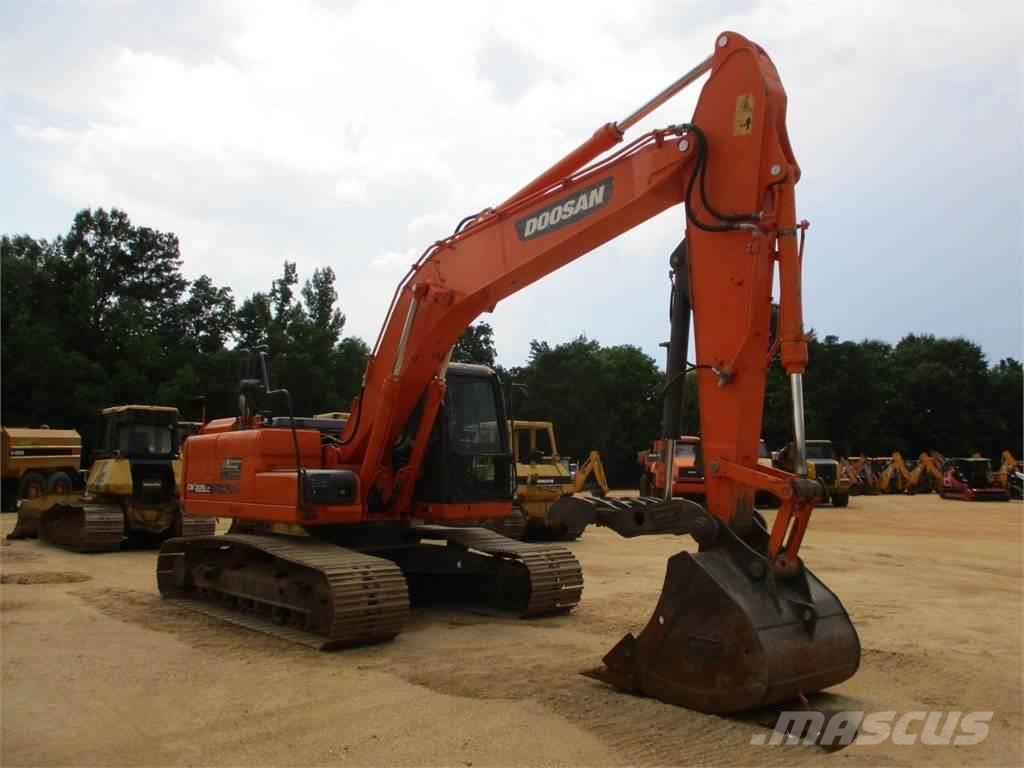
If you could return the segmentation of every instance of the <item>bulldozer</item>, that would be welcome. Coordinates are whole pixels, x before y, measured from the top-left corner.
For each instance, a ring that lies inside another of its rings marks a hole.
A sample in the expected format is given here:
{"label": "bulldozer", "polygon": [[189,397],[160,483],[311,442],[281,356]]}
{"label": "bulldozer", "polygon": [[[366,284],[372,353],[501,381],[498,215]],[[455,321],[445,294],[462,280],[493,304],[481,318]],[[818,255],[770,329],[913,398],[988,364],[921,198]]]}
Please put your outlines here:
{"label": "bulldozer", "polygon": [[37,537],[48,543],[77,552],[101,552],[118,550],[126,540],[134,546],[154,546],[169,538],[213,534],[215,527],[215,518],[185,515],[179,502],[181,469],[178,444],[179,426],[177,408],[147,405],[121,405],[99,411],[96,446],[82,495],[62,494],[45,495],[20,505],[16,527],[9,537],[15,539]]}
{"label": "bulldozer", "polygon": [[[685,376],[687,333],[676,332],[692,312],[707,505],[670,496],[613,500],[572,496],[559,499],[578,508],[581,523],[606,526],[624,536],[691,535],[701,549],[671,557],[659,603],[643,632],[624,636],[589,674],[606,685],[704,712],[729,713],[792,700],[848,680],[860,664],[859,638],[841,602],[799,558],[801,543],[823,487],[808,477],[803,408],[803,379],[808,349],[801,299],[802,223],[796,216],[795,187],[801,173],[785,130],[786,96],[779,74],[764,49],[731,30],[716,37],[709,56],[624,119],[606,125],[503,202],[483,207],[425,250],[395,289],[347,422],[336,436],[314,420],[296,416],[289,392],[272,387],[266,353],[260,350],[239,389],[237,417],[212,420],[186,445],[182,502],[190,515],[228,517],[260,526],[291,525],[304,535],[258,532],[171,539],[163,543],[155,568],[162,597],[236,624],[323,649],[391,640],[405,627],[411,605],[450,602],[527,617],[571,612],[583,595],[583,572],[571,551],[557,543],[518,542],[463,521],[505,518],[511,509],[515,467],[501,382],[493,369],[451,363],[452,350],[464,328],[509,296],[669,208],[678,207],[687,232],[670,257],[674,287],[686,277],[693,300],[671,313],[673,380]],[[757,464],[768,363],[777,351],[791,387],[794,454],[792,474]],[[627,131],[661,104],[707,74],[692,120],[655,129],[620,146]],[[756,491],[771,492],[781,502],[770,526],[753,507]],[[681,421],[663,418],[667,465],[671,465]],[[769,342],[776,271],[780,303],[775,344]],[[680,412],[683,403],[668,392],[665,407]]]}
{"label": "bulldozer", "polygon": [[571,473],[568,460],[559,455],[552,421],[525,421],[516,419],[510,422],[511,441],[516,467],[515,508],[523,515],[525,539],[533,541],[572,541],[582,535],[584,528],[573,526],[552,514],[553,504],[561,498],[582,492],[591,476],[596,483],[596,496],[605,497],[609,491],[599,451],[591,451],[587,459],[575,473]]}

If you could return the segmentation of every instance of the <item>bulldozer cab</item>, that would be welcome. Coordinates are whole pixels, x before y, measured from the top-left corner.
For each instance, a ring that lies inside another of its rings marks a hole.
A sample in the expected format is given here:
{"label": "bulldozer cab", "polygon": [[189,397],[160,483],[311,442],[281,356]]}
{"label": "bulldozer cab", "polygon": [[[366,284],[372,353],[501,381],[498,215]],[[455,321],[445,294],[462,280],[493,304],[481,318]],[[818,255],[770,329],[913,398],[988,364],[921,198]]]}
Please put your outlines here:
{"label": "bulldozer cab", "polygon": [[101,411],[98,420],[97,443],[93,458],[104,459],[119,456],[130,459],[170,460],[177,455],[179,442],[177,409],[157,406],[141,406],[133,405],[108,408]]}
{"label": "bulldozer cab", "polygon": [[178,481],[179,465],[178,411],[173,407],[130,405],[103,409],[99,415],[97,446],[93,453],[93,463],[87,483],[87,490],[94,494],[131,498],[149,503],[162,503],[174,497]]}
{"label": "bulldozer cab", "polygon": [[814,460],[837,461],[837,456],[831,441],[823,440],[808,440],[806,443],[806,449],[807,459]]}

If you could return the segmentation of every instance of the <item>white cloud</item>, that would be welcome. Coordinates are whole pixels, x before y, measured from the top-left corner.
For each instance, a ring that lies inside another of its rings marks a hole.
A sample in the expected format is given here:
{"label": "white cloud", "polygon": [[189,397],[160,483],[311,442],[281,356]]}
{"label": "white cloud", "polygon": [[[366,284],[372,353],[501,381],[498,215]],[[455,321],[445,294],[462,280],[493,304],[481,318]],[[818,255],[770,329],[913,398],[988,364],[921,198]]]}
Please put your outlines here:
{"label": "white cloud", "polygon": [[[1020,7],[1011,6],[908,5],[820,4],[581,4],[274,3],[150,6],[25,6],[0,32],[6,155],[14,153],[66,216],[38,235],[51,236],[69,224],[68,208],[119,205],[138,222],[179,233],[189,274],[206,273],[242,294],[269,286],[284,259],[297,261],[303,277],[319,266],[334,266],[348,331],[374,339],[397,280],[430,242],[450,232],[462,216],[499,202],[607,121],[618,119],[703,57],[722,28],[740,30],[769,50],[787,86],[791,138],[805,174],[798,192],[801,215],[812,219],[805,286],[808,324],[849,337],[880,335],[893,339],[912,329],[967,333],[1001,354],[1020,353],[1020,328],[1000,332],[992,307],[1020,312],[1020,275],[976,302],[962,291],[964,251],[988,272],[1019,268],[1021,149]],[[665,330],[666,258],[682,233],[682,216],[669,213],[506,301],[493,316],[500,353],[506,361],[522,360],[531,337],[560,341],[584,332],[605,342],[632,341],[656,355]],[[685,120],[693,111],[698,89],[691,89],[643,123],[640,129]],[[951,216],[982,225],[983,237],[940,223]],[[12,200],[25,180],[5,172],[3,197]],[[936,296],[959,295],[962,306],[950,313]],[[5,230],[22,229],[3,211]]]}
{"label": "white cloud", "polygon": [[368,183],[365,179],[357,178],[341,179],[334,185],[334,193],[337,198],[346,202],[365,202],[368,198]]}

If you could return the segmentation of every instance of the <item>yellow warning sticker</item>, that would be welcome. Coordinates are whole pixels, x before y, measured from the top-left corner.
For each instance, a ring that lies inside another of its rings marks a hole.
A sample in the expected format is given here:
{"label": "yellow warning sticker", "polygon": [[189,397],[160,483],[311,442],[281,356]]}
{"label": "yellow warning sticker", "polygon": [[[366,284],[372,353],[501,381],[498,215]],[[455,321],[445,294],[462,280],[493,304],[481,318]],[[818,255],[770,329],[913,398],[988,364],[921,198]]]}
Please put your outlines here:
{"label": "yellow warning sticker", "polygon": [[733,130],[733,135],[742,135],[751,133],[753,121],[753,113],[754,105],[753,94],[748,93],[738,95],[736,102],[736,106]]}

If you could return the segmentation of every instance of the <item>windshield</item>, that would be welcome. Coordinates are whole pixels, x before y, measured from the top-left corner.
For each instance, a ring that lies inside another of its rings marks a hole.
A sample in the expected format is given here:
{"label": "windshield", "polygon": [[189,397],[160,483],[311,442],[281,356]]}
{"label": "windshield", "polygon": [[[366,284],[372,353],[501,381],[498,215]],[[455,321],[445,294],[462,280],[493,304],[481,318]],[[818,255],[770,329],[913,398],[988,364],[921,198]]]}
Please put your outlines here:
{"label": "windshield", "polygon": [[759,445],[759,458],[770,458],[770,455],[767,449],[766,444],[764,440],[760,440]]}
{"label": "windshield", "polygon": [[691,443],[677,443],[675,447],[675,456],[685,458],[696,458],[696,445]]}
{"label": "windshield", "polygon": [[551,462],[546,460],[553,456],[552,444],[548,428],[527,427],[516,427],[516,449],[517,461],[527,463],[530,459],[537,458],[536,454],[530,455],[536,450],[540,455],[539,461]]}
{"label": "windshield", "polygon": [[499,431],[494,387],[490,379],[476,379],[459,376],[450,376],[448,382],[448,397],[450,405],[448,413],[452,446],[458,454],[489,454],[504,453],[502,434],[505,428],[504,421]]}
{"label": "windshield", "polygon": [[121,424],[118,434],[118,443],[117,448],[123,453],[133,455],[165,456],[171,454],[174,433],[173,428],[169,425],[135,424]]}
{"label": "windshield", "polygon": [[808,459],[816,459],[820,460],[835,459],[834,451],[831,445],[827,443],[821,444],[812,444],[808,443],[806,446],[806,454]]}

